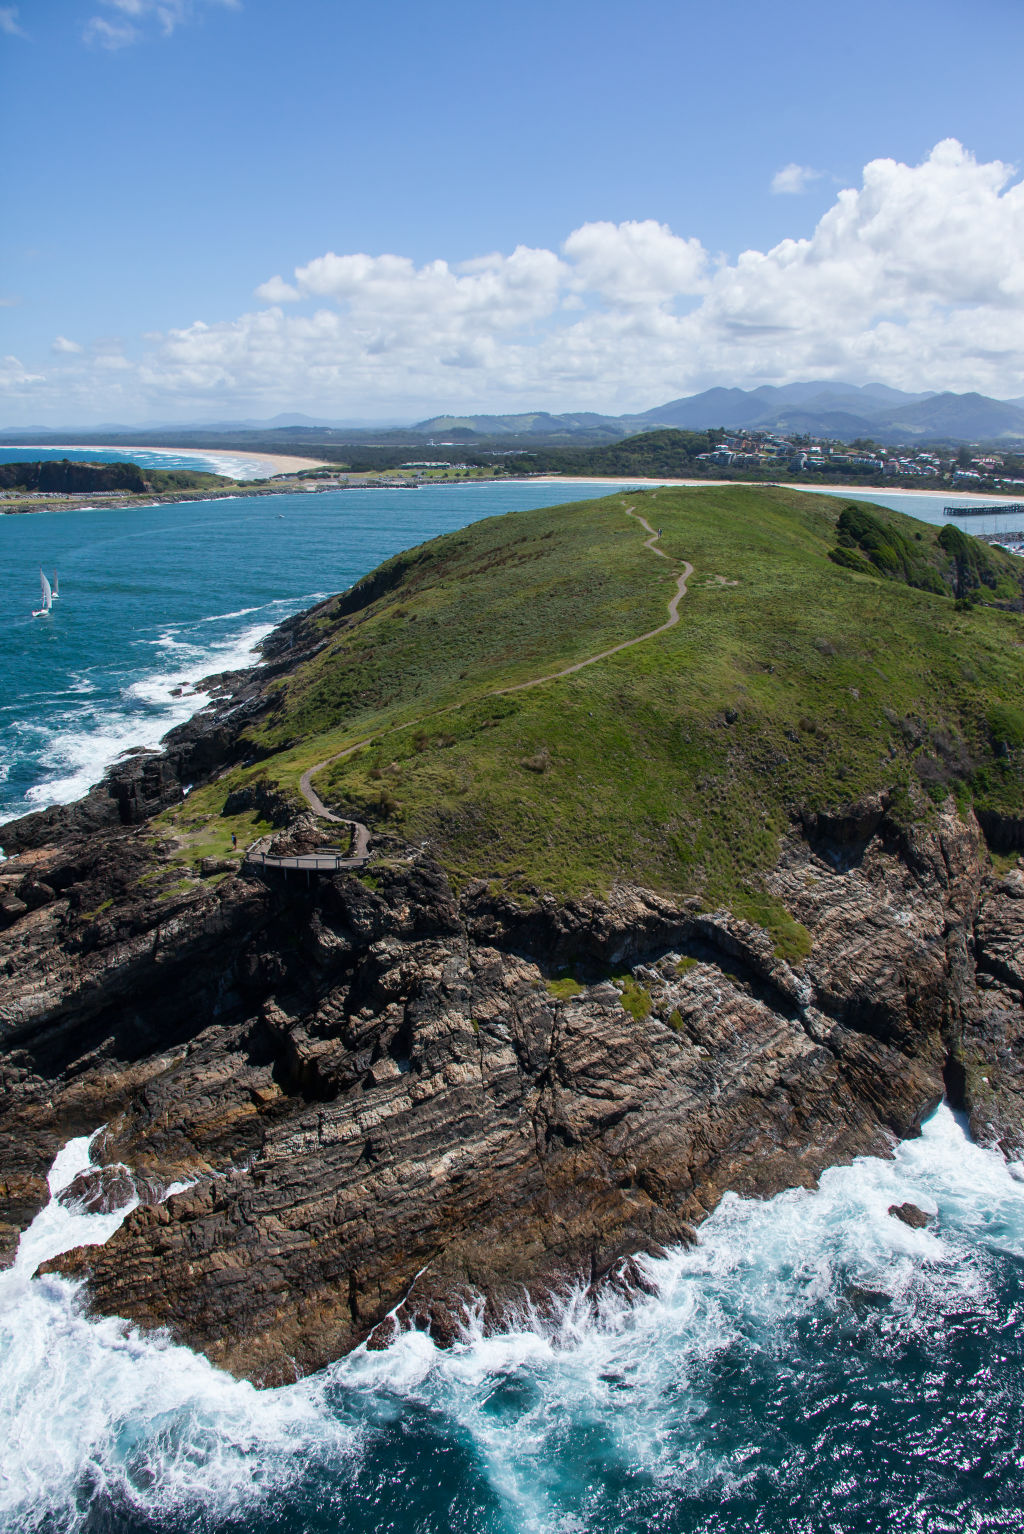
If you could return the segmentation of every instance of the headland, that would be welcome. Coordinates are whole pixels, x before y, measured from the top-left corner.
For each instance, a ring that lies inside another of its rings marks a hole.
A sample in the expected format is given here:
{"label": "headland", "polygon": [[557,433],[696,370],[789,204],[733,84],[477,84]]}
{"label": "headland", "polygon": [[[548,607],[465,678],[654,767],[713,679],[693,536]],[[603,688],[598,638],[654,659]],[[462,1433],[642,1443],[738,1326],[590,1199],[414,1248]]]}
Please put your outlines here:
{"label": "headland", "polygon": [[[0,1132],[6,1248],[46,1197],[45,1172],[63,1139],[107,1125],[79,1196],[102,1208],[133,1182],[141,1202],[107,1246],[69,1254],[54,1266],[86,1277],[92,1306],[169,1332],[259,1383],[279,1382],[412,1323],[450,1340],[474,1300],[495,1326],[527,1292],[539,1304],[569,1286],[643,1288],[635,1253],[698,1240],[700,1223],[727,1190],[767,1195],[862,1153],[887,1154],[947,1093],[981,1141],[1021,1154],[1024,1053],[1024,713],[1021,708],[1022,565],[970,538],[871,507],[771,487],[659,488],[488,520],[396,556],[352,589],[285,623],[266,643],[261,668],[220,679],[218,699],[155,752],[126,759],[85,799],[4,826],[3,893]],[[299,788],[310,774],[319,803],[370,830],[366,868],[314,874],[309,854],[339,838]],[[269,836],[275,869],[244,860],[244,848]]]}

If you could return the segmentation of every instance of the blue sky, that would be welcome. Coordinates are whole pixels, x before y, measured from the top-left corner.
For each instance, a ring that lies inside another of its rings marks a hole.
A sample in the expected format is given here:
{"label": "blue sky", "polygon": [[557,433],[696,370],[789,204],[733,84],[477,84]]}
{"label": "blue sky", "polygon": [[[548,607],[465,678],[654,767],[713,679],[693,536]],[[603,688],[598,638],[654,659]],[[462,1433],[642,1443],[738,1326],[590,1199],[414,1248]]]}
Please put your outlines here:
{"label": "blue sky", "polygon": [[441,409],[638,408],[715,383],[747,385],[808,376],[878,378],[905,388],[979,388],[1008,397],[1024,394],[1024,221],[1017,166],[1024,163],[1019,95],[1024,11],[1016,0],[893,0],[850,7],[801,0],[610,4],[426,5],[387,0],[373,8],[317,0],[46,0],[0,7],[6,209],[0,259],[2,423],[207,419],[298,410],[339,418],[407,418]]}

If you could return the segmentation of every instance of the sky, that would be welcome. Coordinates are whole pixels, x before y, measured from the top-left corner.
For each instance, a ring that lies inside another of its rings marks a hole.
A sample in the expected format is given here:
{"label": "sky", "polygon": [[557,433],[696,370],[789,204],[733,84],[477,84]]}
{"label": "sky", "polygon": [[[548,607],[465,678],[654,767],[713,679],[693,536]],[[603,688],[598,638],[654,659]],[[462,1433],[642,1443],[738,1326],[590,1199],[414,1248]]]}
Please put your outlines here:
{"label": "sky", "polygon": [[1020,108],[1024,7],[1016,0],[864,0],[856,6],[812,0],[633,0],[520,0],[516,3],[318,0],[0,0],[0,133],[4,216],[0,226],[0,426],[238,420],[299,411],[324,420],[408,421],[443,412],[550,410],[638,411],[714,385],[747,387],[815,378],[1024,396],[1024,115]]}

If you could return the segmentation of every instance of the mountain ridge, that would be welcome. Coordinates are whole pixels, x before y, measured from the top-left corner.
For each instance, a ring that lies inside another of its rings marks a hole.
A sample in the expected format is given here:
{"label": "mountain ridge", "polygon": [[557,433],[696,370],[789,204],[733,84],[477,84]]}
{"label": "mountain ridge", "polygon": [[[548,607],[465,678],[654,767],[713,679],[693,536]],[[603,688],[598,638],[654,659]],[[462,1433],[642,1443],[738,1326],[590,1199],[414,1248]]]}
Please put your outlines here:
{"label": "mountain ridge", "polygon": [[284,443],[292,433],[311,448],[319,437],[329,438],[331,446],[374,441],[407,442],[410,447],[429,445],[430,439],[448,438],[453,446],[500,440],[599,444],[660,427],[702,430],[719,427],[797,433],[851,440],[864,435],[900,444],[939,439],[952,442],[1024,440],[1024,397],[1002,400],[972,391],[905,392],[880,383],[858,385],[836,380],[813,380],[782,385],[759,385],[752,389],[717,386],[640,411],[616,415],[594,411],[444,412],[408,425],[334,420],[287,412],[268,419],[133,426],[108,425],[89,428],[0,428],[0,452],[4,440],[39,438],[37,445],[77,438],[77,445],[105,444],[108,437],[123,439],[124,445],[143,445],[157,436],[199,446],[199,438],[249,433],[253,451],[261,435]]}

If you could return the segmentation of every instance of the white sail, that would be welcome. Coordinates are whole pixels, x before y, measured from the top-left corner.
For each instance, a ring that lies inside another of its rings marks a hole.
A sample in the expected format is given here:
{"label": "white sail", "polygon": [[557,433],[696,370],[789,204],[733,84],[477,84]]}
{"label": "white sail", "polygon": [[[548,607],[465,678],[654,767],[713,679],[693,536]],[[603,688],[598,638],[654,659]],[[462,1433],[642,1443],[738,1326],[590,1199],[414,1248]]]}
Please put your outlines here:
{"label": "white sail", "polygon": [[41,598],[41,608],[33,611],[33,616],[42,616],[47,614],[51,611],[52,601],[52,593],[49,581],[40,566]]}
{"label": "white sail", "polygon": [[52,583],[51,592],[51,597],[53,601],[59,598],[59,585],[58,574],[55,569]]}

